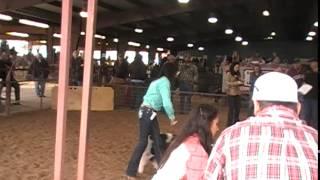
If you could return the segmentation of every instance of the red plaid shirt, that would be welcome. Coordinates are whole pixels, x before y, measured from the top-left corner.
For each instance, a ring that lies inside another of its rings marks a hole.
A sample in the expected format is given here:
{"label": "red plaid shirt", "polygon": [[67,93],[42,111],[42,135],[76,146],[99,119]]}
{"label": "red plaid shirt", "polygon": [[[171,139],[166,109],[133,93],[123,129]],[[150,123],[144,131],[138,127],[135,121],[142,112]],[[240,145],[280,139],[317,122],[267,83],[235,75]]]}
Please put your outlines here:
{"label": "red plaid shirt", "polygon": [[232,180],[241,179],[241,180],[254,179],[263,180],[267,179],[304,180],[318,180],[318,132],[314,129],[308,126],[301,120],[299,120],[297,114],[291,110],[282,106],[273,106],[264,109],[255,117],[251,117],[228,128],[221,134],[216,143],[209,158],[205,173],[205,179],[209,180],[224,179]]}

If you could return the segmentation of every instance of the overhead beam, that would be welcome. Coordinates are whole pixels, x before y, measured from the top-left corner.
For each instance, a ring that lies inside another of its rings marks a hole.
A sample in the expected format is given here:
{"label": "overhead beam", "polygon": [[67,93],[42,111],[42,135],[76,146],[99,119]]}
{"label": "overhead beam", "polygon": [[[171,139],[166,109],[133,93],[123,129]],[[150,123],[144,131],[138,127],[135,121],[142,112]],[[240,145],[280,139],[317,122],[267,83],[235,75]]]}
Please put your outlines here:
{"label": "overhead beam", "polygon": [[0,7],[0,12],[5,11],[20,9],[33,6],[34,5],[38,4],[52,2],[56,0],[22,0],[24,1],[18,0],[1,0]]}
{"label": "overhead beam", "polygon": [[1,25],[0,23],[0,33],[11,32],[21,32],[31,34],[42,34],[44,35],[48,32],[46,31],[48,30],[44,29],[33,27],[21,25]]}
{"label": "overhead beam", "polygon": [[98,6],[103,8],[106,9],[110,10],[111,11],[118,11],[118,12],[123,10],[123,9],[116,6],[112,5],[108,3],[106,3],[101,0],[99,1],[98,2]]}
{"label": "overhead beam", "polygon": [[13,40],[19,40],[32,41],[41,40],[45,40],[46,38],[46,36],[44,35],[30,35],[30,37],[26,38],[19,37],[13,36],[2,34],[0,34],[0,39]]}
{"label": "overhead beam", "polygon": [[33,7],[28,7],[30,8],[26,8],[18,10],[12,11],[13,12],[17,14],[19,14],[25,16],[34,18],[45,21],[46,22],[52,22],[58,24],[60,24],[61,15],[60,14],[48,11],[39,8]]}
{"label": "overhead beam", "polygon": [[166,5],[161,7],[149,8],[138,8],[130,11],[118,13],[103,13],[98,15],[98,18],[97,29],[100,29],[122,24],[130,23],[139,21],[146,20],[168,16],[181,13],[194,11],[202,8],[203,6],[196,2],[196,1],[192,1],[194,2],[187,5]]}
{"label": "overhead beam", "polygon": [[134,5],[141,7],[150,7],[150,5],[146,3],[139,0],[127,0],[128,2]]}

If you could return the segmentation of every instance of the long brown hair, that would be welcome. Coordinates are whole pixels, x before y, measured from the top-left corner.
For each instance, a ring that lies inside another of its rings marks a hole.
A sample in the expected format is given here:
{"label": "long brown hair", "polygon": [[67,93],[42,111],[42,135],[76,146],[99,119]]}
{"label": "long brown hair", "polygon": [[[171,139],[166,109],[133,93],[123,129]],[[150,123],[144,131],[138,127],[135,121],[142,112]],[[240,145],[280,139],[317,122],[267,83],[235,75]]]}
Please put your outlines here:
{"label": "long brown hair", "polygon": [[212,105],[206,104],[202,104],[192,111],[187,121],[185,122],[180,130],[179,134],[175,137],[174,141],[170,144],[162,159],[160,163],[160,168],[165,164],[169,157],[172,151],[178,147],[183,141],[194,134],[197,134],[200,140],[200,143],[208,154],[210,153],[212,147],[213,141],[213,136],[210,129],[211,125],[218,115],[218,110],[214,107]]}

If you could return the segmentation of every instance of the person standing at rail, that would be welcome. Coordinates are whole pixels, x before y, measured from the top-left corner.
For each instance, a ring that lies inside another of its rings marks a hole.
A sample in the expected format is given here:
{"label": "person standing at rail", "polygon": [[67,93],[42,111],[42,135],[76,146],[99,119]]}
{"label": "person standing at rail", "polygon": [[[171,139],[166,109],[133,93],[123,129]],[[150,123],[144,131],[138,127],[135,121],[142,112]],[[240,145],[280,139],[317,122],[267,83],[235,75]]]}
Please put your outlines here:
{"label": "person standing at rail", "polygon": [[250,100],[248,108],[248,116],[252,116],[253,114],[254,109],[253,108],[253,101],[252,103],[251,99],[253,92],[254,88],[254,84],[258,77],[262,75],[261,66],[259,64],[255,64],[257,65],[254,65],[254,67],[252,75],[250,77],[250,87],[249,94]]}
{"label": "person standing at rail", "polygon": [[7,52],[2,52],[0,59],[1,62],[2,60],[2,69],[0,75],[2,76],[0,77],[2,80],[0,86],[0,92],[2,92],[3,87],[6,86],[6,81],[9,80],[11,85],[14,89],[15,93],[15,103],[14,101],[13,105],[20,105],[20,86],[18,82],[14,77],[15,63],[14,65],[15,55],[16,55],[15,52],[11,52],[10,56]]}
{"label": "person standing at rail", "polygon": [[139,109],[139,139],[134,151],[129,162],[126,172],[127,179],[135,179],[139,165],[140,160],[145,149],[148,141],[148,137],[150,134],[154,142],[155,148],[155,158],[159,165],[161,157],[160,145],[159,147],[160,139],[160,131],[158,122],[157,117],[157,113],[163,107],[167,115],[170,120],[170,125],[175,125],[177,122],[175,115],[171,98],[170,80],[176,76],[176,69],[173,64],[169,63],[164,66],[162,75],[159,79],[155,80],[150,84],[146,93],[143,98],[143,102]]}
{"label": "person standing at rail", "polygon": [[239,69],[240,67],[239,63],[235,62],[236,63],[232,63],[230,67],[230,71],[227,76],[227,83],[228,87],[227,91],[228,99],[228,108],[229,106],[228,115],[228,126],[230,126],[239,121],[240,108],[241,104],[240,90],[240,86],[244,85],[243,84],[243,80],[242,82],[240,73]]}
{"label": "person standing at rail", "polygon": [[49,73],[49,66],[47,61],[43,58],[41,54],[38,54],[36,58],[32,63],[29,70],[29,73],[35,81],[35,87],[36,95],[39,97],[45,97],[44,92],[45,94],[45,87],[46,81],[48,77]]}
{"label": "person standing at rail", "polygon": [[192,63],[192,60],[190,56],[189,56],[187,57],[186,57],[185,61],[179,68],[179,72],[180,72],[178,77],[179,79],[179,90],[181,91],[180,96],[180,111],[182,114],[189,113],[189,112],[191,109],[191,101],[192,95],[191,93],[193,92],[195,84],[198,82],[198,70],[197,66]]}

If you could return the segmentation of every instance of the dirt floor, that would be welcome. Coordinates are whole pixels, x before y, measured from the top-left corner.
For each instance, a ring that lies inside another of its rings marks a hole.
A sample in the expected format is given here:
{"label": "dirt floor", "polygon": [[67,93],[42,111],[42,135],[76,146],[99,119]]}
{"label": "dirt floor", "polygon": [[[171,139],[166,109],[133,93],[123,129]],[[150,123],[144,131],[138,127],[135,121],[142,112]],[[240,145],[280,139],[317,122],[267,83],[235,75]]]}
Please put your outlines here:
{"label": "dirt floor", "polygon": [[[53,176],[54,152],[56,112],[52,110],[45,110],[43,111],[33,112],[17,114],[10,117],[0,117],[0,180],[51,180]],[[128,161],[136,142],[137,134],[137,113],[133,111],[115,111],[111,112],[94,112],[90,114],[87,171],[87,180],[121,180],[127,166]],[[75,179],[77,162],[80,112],[68,112],[67,132],[65,160],[64,179],[68,180]],[[178,129],[179,125],[176,127],[170,127],[168,122],[165,116],[161,115],[159,120],[161,131],[174,132]],[[143,175],[139,175],[139,179],[150,179],[154,171],[150,164]],[[220,112],[221,125],[224,126],[226,117],[226,111],[220,108]],[[186,119],[186,115],[176,117],[182,122]]]}

